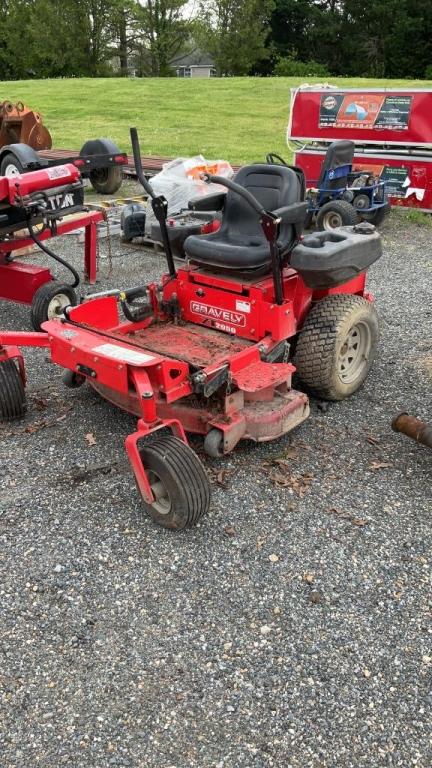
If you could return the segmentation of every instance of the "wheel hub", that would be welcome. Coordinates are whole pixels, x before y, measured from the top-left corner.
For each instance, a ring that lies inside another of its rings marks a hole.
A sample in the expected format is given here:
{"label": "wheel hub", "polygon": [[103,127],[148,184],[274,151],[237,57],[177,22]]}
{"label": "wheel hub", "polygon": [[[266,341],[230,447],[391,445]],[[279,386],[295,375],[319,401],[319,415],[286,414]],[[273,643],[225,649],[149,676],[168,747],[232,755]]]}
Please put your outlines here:
{"label": "wheel hub", "polygon": [[171,510],[171,499],[167,490],[160,478],[154,471],[149,471],[149,483],[154,497],[154,501],[151,506],[161,515],[168,515]]}
{"label": "wheel hub", "polygon": [[71,302],[69,297],[65,294],[59,293],[51,299],[48,305],[47,314],[47,318],[50,320],[55,318],[63,314],[64,310]]}
{"label": "wheel hub", "polygon": [[371,344],[371,335],[370,330],[366,323],[360,322],[350,328],[339,352],[337,364],[338,374],[342,382],[346,384],[350,384],[356,380],[362,373],[367,363],[370,352]]}
{"label": "wheel hub", "polygon": [[336,228],[342,226],[342,219],[339,213],[335,211],[330,211],[325,214],[323,222],[324,228],[327,230]]}
{"label": "wheel hub", "polygon": [[18,168],[12,163],[11,163],[7,165],[4,172],[4,176],[8,178],[12,178],[20,175],[20,172]]}
{"label": "wheel hub", "polygon": [[108,170],[107,168],[97,168],[92,171],[92,176],[95,181],[100,183],[104,183],[107,180]]}
{"label": "wheel hub", "polygon": [[354,205],[356,209],[361,210],[365,209],[370,207],[370,201],[367,195],[363,194],[359,194],[361,195],[357,195],[354,199]]}

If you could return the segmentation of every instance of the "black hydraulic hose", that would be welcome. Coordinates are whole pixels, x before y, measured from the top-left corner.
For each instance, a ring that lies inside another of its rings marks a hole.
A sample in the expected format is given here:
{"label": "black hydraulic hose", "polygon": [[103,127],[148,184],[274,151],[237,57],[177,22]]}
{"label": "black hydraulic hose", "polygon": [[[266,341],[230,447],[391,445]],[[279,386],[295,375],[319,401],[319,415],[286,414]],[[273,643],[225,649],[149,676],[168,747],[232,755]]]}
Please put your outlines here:
{"label": "black hydraulic hose", "polygon": [[27,223],[28,230],[31,238],[40,249],[53,259],[70,271],[74,278],[74,282],[69,286],[72,288],[76,288],[80,283],[80,277],[78,273],[73,266],[56,254],[48,247],[41,241],[38,238],[32,225],[29,220]]}
{"label": "black hydraulic hose", "polygon": [[[288,167],[288,166],[285,160],[279,155],[275,153],[268,153],[266,156],[266,162],[267,164],[280,164],[280,165]],[[277,162],[275,163],[275,159]]]}
{"label": "black hydraulic hose", "polygon": [[141,321],[153,314],[153,307],[149,304],[144,304],[136,307],[132,307],[128,305],[126,301],[121,301],[121,306],[126,319],[130,322],[136,323]]}
{"label": "black hydraulic hose", "polygon": [[120,295],[121,299],[120,303],[124,314],[126,318],[129,322],[138,322],[152,314],[152,305],[148,303],[136,306],[137,307],[129,306],[138,298],[143,298],[147,296],[148,286],[137,286],[124,291],[122,291]]}
{"label": "black hydraulic hose", "polygon": [[142,298],[146,297],[148,289],[148,285],[139,286],[133,287],[122,292],[124,294],[126,301],[131,302],[138,298]]}

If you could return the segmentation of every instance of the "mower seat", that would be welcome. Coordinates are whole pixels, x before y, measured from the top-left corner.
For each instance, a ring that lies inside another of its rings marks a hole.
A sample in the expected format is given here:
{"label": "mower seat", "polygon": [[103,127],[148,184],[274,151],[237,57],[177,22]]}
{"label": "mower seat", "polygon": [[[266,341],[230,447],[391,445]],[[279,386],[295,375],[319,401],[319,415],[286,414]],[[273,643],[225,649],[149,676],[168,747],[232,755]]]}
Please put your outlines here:
{"label": "mower seat", "polygon": [[[348,176],[351,171],[355,148],[355,142],[348,140],[340,140],[332,142],[327,150],[321,169],[320,176],[317,184],[318,188],[336,189],[345,187],[348,182]],[[339,167],[341,169],[341,173],[336,172]],[[331,174],[332,171],[337,173]]]}
{"label": "mower seat", "polygon": [[[271,264],[270,249],[261,227],[259,215],[245,200],[232,190],[227,191],[220,229],[214,233],[198,236],[192,235],[187,238],[184,244],[186,255],[192,262],[205,267],[226,271],[240,271],[244,273],[264,273],[270,270]],[[233,179],[237,183],[252,193],[267,211],[276,213],[282,218],[278,243],[281,257],[290,251],[298,238],[298,229],[304,220],[305,212],[301,183],[297,175],[291,168],[279,165],[255,164],[241,168]],[[284,222],[284,208],[298,204],[298,216],[293,224],[293,210],[291,207]]]}

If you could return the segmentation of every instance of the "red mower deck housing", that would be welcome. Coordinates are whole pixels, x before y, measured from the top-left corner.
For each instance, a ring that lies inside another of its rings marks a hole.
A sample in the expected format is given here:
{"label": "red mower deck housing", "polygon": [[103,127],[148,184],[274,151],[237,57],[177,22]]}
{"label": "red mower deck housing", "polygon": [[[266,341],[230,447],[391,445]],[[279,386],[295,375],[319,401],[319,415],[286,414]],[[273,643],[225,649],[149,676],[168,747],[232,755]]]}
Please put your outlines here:
{"label": "red mower deck housing", "polygon": [[[64,367],[89,376],[90,383],[108,399],[117,405],[143,418],[148,429],[157,419],[178,418],[186,430],[205,435],[213,428],[219,429],[224,435],[223,453],[232,450],[241,438],[250,438],[258,441],[275,439],[299,424],[309,415],[308,396],[291,389],[291,378],[295,368],[291,363],[263,363],[261,355],[292,334],[294,319],[292,301],[287,301],[281,309],[264,298],[271,282],[264,281],[261,290],[254,286],[243,285],[242,299],[218,285],[215,276],[210,277],[210,305],[199,301],[194,314],[195,303],[189,297],[206,284],[206,277],[193,268],[179,271],[177,280],[166,280],[162,300],[168,304],[174,294],[185,309],[181,322],[174,326],[168,316],[159,315],[155,324],[148,320],[140,324],[120,323],[116,298],[108,297],[86,303],[68,313],[69,320],[78,323],[79,327],[50,321],[43,326],[49,335],[52,360]],[[210,381],[226,368],[231,385],[221,407],[220,399],[206,399],[205,406],[196,398],[192,378],[195,373],[204,381]],[[252,324],[258,325],[260,315],[269,317],[274,316],[274,331],[258,335]],[[222,326],[233,329],[232,321],[239,323],[239,334],[220,332]],[[215,311],[215,319],[199,312],[210,306]],[[149,289],[152,300],[156,301],[157,286],[153,285]],[[234,307],[249,307],[248,313]],[[189,319],[189,315],[194,315],[195,323]]]}

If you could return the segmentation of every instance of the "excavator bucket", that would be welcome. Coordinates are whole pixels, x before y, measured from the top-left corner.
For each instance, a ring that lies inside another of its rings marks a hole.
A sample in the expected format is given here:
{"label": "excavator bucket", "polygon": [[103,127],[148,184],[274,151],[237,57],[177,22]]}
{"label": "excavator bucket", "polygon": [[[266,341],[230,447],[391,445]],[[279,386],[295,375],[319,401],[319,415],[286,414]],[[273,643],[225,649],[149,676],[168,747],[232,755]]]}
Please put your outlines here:
{"label": "excavator bucket", "polygon": [[52,148],[52,139],[50,133],[43,124],[41,115],[28,107],[21,102],[14,104],[5,100],[0,106],[0,147],[14,143],[23,143],[28,145],[36,151]]}

